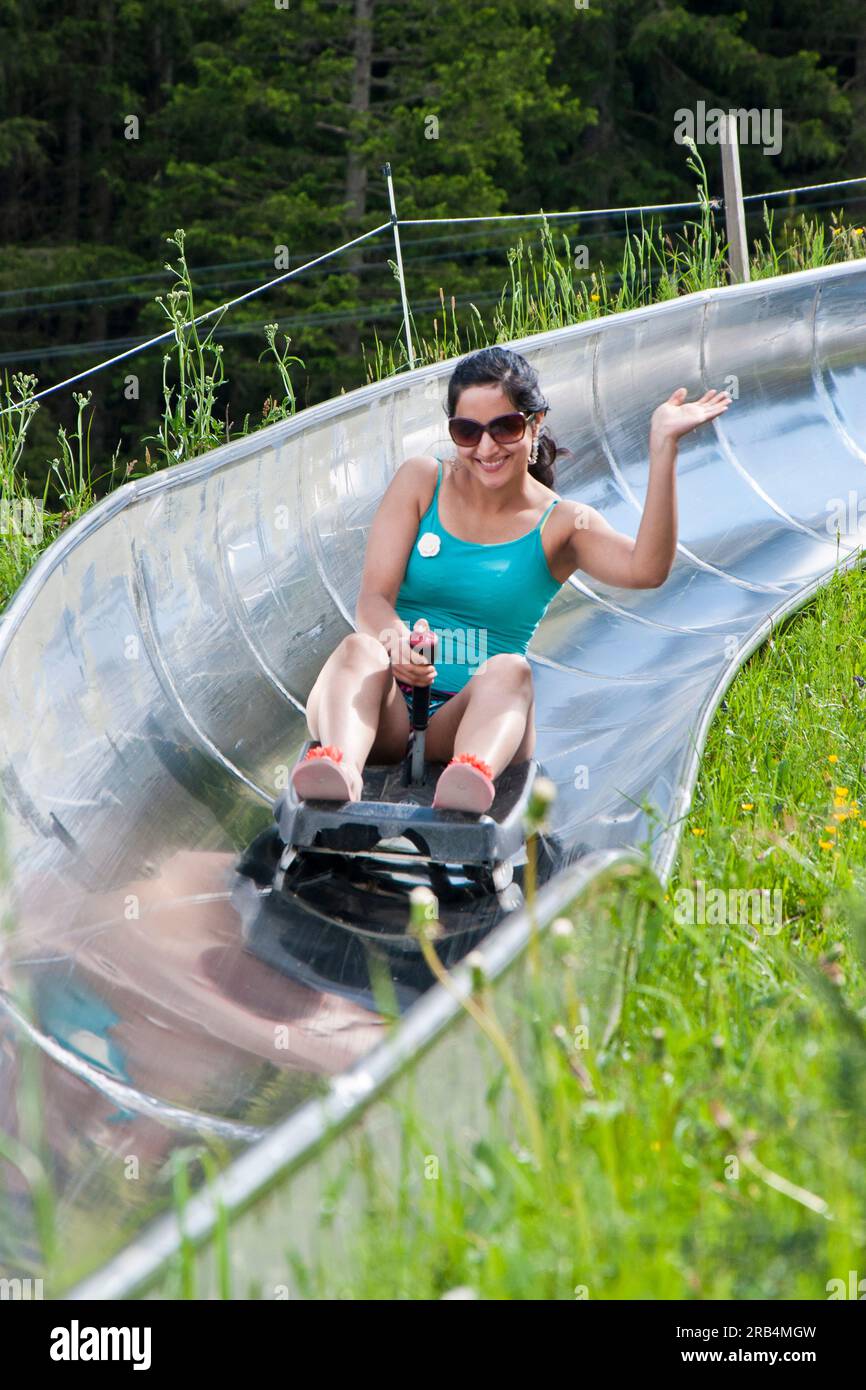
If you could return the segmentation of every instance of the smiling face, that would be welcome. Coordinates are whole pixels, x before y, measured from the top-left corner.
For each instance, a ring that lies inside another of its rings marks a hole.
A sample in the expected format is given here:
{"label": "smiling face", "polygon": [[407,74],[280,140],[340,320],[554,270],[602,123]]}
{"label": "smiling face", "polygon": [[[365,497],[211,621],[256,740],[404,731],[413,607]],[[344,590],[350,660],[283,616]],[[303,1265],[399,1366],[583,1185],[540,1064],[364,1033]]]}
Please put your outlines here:
{"label": "smiling face", "polygon": [[[499,485],[527,470],[533,442],[539,426],[537,420],[527,421],[522,437],[515,442],[499,443],[485,430],[477,444],[467,447],[455,446],[459,461],[487,486]],[[485,425],[501,416],[515,413],[516,407],[498,384],[468,386],[460,393],[453,416],[473,420]]]}

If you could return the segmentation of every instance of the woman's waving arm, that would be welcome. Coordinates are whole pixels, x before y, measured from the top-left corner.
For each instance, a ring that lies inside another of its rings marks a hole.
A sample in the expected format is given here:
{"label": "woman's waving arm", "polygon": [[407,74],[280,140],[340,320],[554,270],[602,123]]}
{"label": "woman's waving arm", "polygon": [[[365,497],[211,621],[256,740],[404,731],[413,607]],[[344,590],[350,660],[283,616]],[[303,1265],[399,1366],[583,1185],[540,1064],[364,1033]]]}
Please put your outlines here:
{"label": "woman's waving arm", "polygon": [[668,577],[675,557],[677,536],[676,467],[679,438],[722,413],[732,403],[728,393],[710,390],[697,402],[685,403],[686,388],[678,388],[652,415],[649,446],[650,467],[647,494],[637,536],[633,539],[613,529],[598,511],[582,504],[573,504],[574,531],[571,540],[571,555],[576,567],[604,583],[623,588],[652,588],[660,586]]}

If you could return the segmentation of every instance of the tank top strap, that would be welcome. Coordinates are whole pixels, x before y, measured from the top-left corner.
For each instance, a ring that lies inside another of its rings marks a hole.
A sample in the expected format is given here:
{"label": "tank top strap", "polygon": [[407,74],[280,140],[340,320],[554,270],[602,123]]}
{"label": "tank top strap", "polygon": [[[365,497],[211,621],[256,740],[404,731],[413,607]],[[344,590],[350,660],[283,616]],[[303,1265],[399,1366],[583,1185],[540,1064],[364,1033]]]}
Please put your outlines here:
{"label": "tank top strap", "polygon": [[422,524],[426,522],[431,523],[435,526],[439,522],[438,501],[443,470],[442,459],[438,456],[434,456],[437,460],[437,479],[435,489],[427,508],[422,518]]}
{"label": "tank top strap", "polygon": [[538,531],[540,535],[546,521],[554,508],[560,499],[556,498],[551,503],[545,512],[538,526]]}

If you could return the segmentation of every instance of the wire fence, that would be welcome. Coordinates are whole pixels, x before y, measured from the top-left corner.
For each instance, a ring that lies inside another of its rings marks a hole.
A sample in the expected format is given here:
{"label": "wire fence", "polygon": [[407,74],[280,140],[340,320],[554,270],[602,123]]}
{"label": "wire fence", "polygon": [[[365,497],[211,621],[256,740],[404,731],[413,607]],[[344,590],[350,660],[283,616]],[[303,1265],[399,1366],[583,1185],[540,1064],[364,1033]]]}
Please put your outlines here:
{"label": "wire fence", "polygon": [[[393,210],[391,219],[274,277],[253,286],[196,316],[182,327],[191,329],[258,297],[304,274],[314,274],[335,258],[390,231],[395,237],[403,296],[405,289],[399,252],[399,229],[467,225],[486,227],[504,223],[584,221],[594,219],[704,210],[704,203],[699,199],[680,202],[524,213],[400,219]],[[35,402],[74,386],[122,362],[176,338],[176,327],[141,340],[122,338],[0,354],[1,365],[118,349],[105,359],[47,387],[28,398]],[[141,274],[0,291],[0,303],[17,294],[44,293],[122,284],[127,286],[160,277],[159,271]],[[866,185],[866,176],[768,191],[741,197],[742,205],[766,204],[775,199],[792,199],[802,194]],[[53,301],[43,304],[0,307],[0,317],[89,305],[151,297],[146,290],[138,294],[128,291],[115,295]],[[425,264],[441,259],[468,260],[512,246],[510,241],[434,255],[413,257],[413,264]],[[368,307],[369,318],[385,320],[403,316],[410,363],[414,361],[404,297],[402,307],[392,304]],[[357,321],[357,311],[346,313],[325,311],[292,319],[289,326]],[[200,267],[197,276],[271,264],[263,260],[248,260]],[[229,337],[260,333],[264,323],[249,321],[231,328],[221,328],[221,335]],[[433,236],[409,243],[413,249],[452,240]],[[835,205],[836,199],[799,205],[796,211]],[[381,270],[379,265],[353,265],[352,274]],[[667,230],[686,225],[686,219],[676,218],[663,225]],[[415,305],[418,311],[436,310],[439,301]],[[610,235],[601,231],[582,232],[586,240]],[[0,413],[6,415],[21,408],[22,401],[6,406]],[[714,211],[725,207],[722,198],[709,200]],[[498,298],[487,294],[474,297],[480,302]],[[866,201],[866,193],[849,201]]]}
{"label": "wire fence", "polygon": [[[127,289],[125,293],[55,300],[34,304],[15,304],[2,308],[3,302],[68,290],[83,290],[115,285],[130,286],[148,281],[163,281],[163,270],[154,271],[22,287],[0,291],[0,317],[116,302],[137,298],[152,299],[152,293],[148,288],[137,292]],[[460,251],[451,250],[441,256],[417,256],[417,248],[447,245],[453,249],[454,237],[448,234],[442,236],[420,237],[412,240],[414,266],[438,259],[461,260],[511,246],[512,240],[486,244],[478,250]],[[196,266],[196,278],[201,288],[207,289],[206,276],[218,276],[220,288],[229,288],[244,281],[225,281],[222,276],[226,271],[273,267],[273,258],[257,257],[243,260]],[[801,193],[865,182],[862,178],[744,196],[743,203],[762,203],[773,197],[790,197]],[[578,209],[574,212],[521,214],[513,216],[580,221],[593,212]],[[796,212],[838,206],[838,198],[798,202]],[[488,238],[489,230],[482,228],[462,235],[461,244],[472,238]],[[407,220],[399,218],[398,225],[402,227],[432,225],[429,219]],[[674,218],[658,224],[666,230],[685,225],[686,219]],[[582,232],[585,240],[600,239],[610,234],[605,230]],[[377,266],[366,263],[353,267],[353,275],[378,270]],[[866,201],[865,193],[845,201],[853,204]],[[315,253],[300,251],[301,259],[308,255],[310,264],[315,264]],[[689,203],[670,207],[699,208],[699,203]],[[512,221],[512,215],[503,215],[492,221]],[[626,217],[635,209],[616,209]],[[442,218],[437,221],[448,225],[454,219]],[[637,210],[645,213],[651,205],[642,205]]]}

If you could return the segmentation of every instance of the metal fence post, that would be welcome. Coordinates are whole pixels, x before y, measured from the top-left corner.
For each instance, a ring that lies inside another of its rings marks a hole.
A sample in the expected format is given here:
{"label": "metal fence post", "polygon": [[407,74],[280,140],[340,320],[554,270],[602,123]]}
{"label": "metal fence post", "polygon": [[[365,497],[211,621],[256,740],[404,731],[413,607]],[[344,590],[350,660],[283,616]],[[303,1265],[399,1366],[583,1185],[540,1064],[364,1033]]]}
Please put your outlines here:
{"label": "metal fence post", "polygon": [[386,163],[381,167],[387,181],[390,211],[390,218],[393,229],[398,274],[401,296],[405,338],[410,369],[415,367],[415,356],[412,341],[404,274],[391,168],[390,163]]}
{"label": "metal fence post", "polygon": [[742,283],[750,280],[750,271],[746,233],[736,118],[729,113],[722,116],[721,129],[722,136],[721,147],[725,214],[729,261],[732,281]]}

